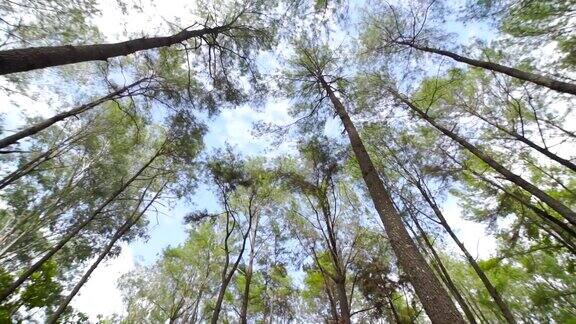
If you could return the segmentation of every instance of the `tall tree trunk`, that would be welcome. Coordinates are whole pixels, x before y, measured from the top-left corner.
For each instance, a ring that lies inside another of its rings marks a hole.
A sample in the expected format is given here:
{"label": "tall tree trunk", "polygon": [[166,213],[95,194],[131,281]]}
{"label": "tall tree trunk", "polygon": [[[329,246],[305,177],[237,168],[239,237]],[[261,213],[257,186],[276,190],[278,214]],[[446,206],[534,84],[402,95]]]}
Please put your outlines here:
{"label": "tall tree trunk", "polygon": [[58,155],[57,151],[61,152],[60,148],[68,145],[62,145],[62,144],[53,147],[35,157],[31,160],[27,162],[16,170],[15,170],[0,180],[0,190],[3,189],[21,178],[25,176],[34,170],[41,164],[45,162],[54,158],[54,156]]}
{"label": "tall tree trunk", "polygon": [[456,286],[450,275],[433,245],[430,241],[426,233],[421,226],[418,220],[415,216],[410,213],[411,218],[416,226],[426,246],[431,253],[434,260],[437,266],[437,270],[446,285],[462,309],[466,317],[471,324],[475,324],[477,323],[474,315],[464,298]]}
{"label": "tall tree trunk", "polygon": [[[123,237],[131,228],[135,224],[136,224],[158,197],[162,190],[161,188],[139,214],[138,211],[138,206],[135,211],[116,232],[95,261],[85,273],[80,280],[74,287],[72,290],[60,304],[56,310],[46,323],[53,324],[57,323],[58,319],[64,312],[73,298],[74,298],[79,291],[88,280],[91,275],[108,254],[119,239]],[[145,190],[139,202],[143,201],[146,191]],[[136,217],[132,217],[137,213]]]}
{"label": "tall tree trunk", "polygon": [[228,240],[232,233],[229,227],[230,221],[230,214],[227,210],[226,215],[227,219],[226,224],[226,235],[224,240],[225,260],[221,275],[221,282],[218,293],[217,299],[213,310],[211,322],[213,324],[217,324],[219,315],[221,311],[223,301],[225,292],[227,288],[228,282],[228,268],[230,264],[230,254],[228,244]]}
{"label": "tall tree trunk", "polygon": [[7,298],[19,288],[22,283],[23,283],[48,260],[73,238],[97,216],[125,190],[133,182],[144,172],[161,153],[159,151],[130,178],[125,182],[116,190],[93,212],[86,218],[75,225],[69,233],[68,233],[42,257],[20,275],[18,279],[2,291],[0,293],[0,303],[4,302]]}
{"label": "tall tree trunk", "polygon": [[[222,273],[222,282],[219,291],[216,303],[213,311],[211,320],[211,324],[217,324],[222,307],[224,296],[228,286],[233,276],[236,271],[244,253],[246,245],[246,242],[252,226],[252,218],[250,218],[248,227],[247,231],[243,236],[243,240],[241,248],[237,257],[235,261],[229,271],[227,271],[229,260],[229,253],[227,245],[225,249],[227,254],[226,265]],[[229,217],[229,212],[227,210],[227,217]],[[229,235],[225,239],[226,241],[226,245]],[[228,231],[228,222],[227,220],[227,233]],[[227,205],[227,201],[225,204]]]}
{"label": "tall tree trunk", "polygon": [[533,204],[526,198],[520,195],[511,192],[499,184],[472,170],[467,169],[478,178],[511,197],[533,212],[540,217],[543,222],[538,221],[534,224],[553,237],[566,248],[573,253],[576,254],[576,241],[573,239],[576,238],[576,232],[563,222]]}
{"label": "tall tree trunk", "polygon": [[243,293],[242,298],[242,303],[240,313],[240,321],[242,324],[246,324],[247,322],[247,314],[250,296],[250,287],[252,279],[253,271],[253,260],[251,259],[247,267],[245,275],[245,284]]}
{"label": "tall tree trunk", "polygon": [[58,114],[45,120],[24,129],[12,135],[6,137],[0,140],[0,149],[15,143],[22,139],[33,135],[51,126],[56,123],[69,117],[74,116],[89,110],[105,102],[116,98],[120,95],[143,82],[150,79],[148,78],[144,78],[135,82],[94,101],[64,112]]}
{"label": "tall tree trunk", "polygon": [[337,310],[336,303],[332,295],[332,293],[328,285],[328,280],[323,276],[324,281],[325,291],[329,301],[330,308],[330,312],[335,323],[338,323],[339,319],[339,315]]}
{"label": "tall tree trunk", "polygon": [[434,127],[444,134],[452,139],[472,153],[491,167],[503,176],[509,181],[517,185],[535,196],[548,205],[572,224],[576,226],[576,213],[563,204],[521,177],[515,174],[470,143],[453,132],[435,122],[427,113],[423,111],[405,97],[392,88],[387,86],[388,91],[395,97],[404,103],[416,113]]}
{"label": "tall tree trunk", "polygon": [[326,227],[327,237],[327,241],[326,243],[329,248],[332,264],[336,272],[336,274],[333,279],[336,287],[336,293],[340,310],[340,323],[349,324],[351,315],[349,303],[346,290],[346,270],[344,267],[340,251],[338,247],[335,229],[331,221],[332,218],[328,200],[326,196],[326,192],[321,190],[320,188],[316,188],[320,191],[317,198],[319,202]]}
{"label": "tall tree trunk", "polygon": [[218,323],[218,319],[222,308],[222,305],[226,289],[227,289],[228,283],[228,282],[225,276],[224,280],[221,285],[219,291],[215,305],[213,311],[211,323],[214,324]]}
{"label": "tall tree trunk", "polygon": [[334,281],[335,282],[336,290],[338,301],[340,308],[340,319],[339,323],[347,324],[351,323],[350,317],[351,317],[346,288],[346,280],[342,277]]}
{"label": "tall tree trunk", "polygon": [[0,75],[32,70],[81,62],[94,61],[105,61],[111,58],[131,54],[143,50],[169,46],[180,43],[192,38],[212,35],[214,36],[231,29],[233,22],[228,24],[211,28],[204,28],[196,30],[183,30],[176,34],[162,37],[140,38],[116,43],[72,46],[74,45],[38,47],[15,49],[0,51]]}
{"label": "tall tree trunk", "polygon": [[416,186],[437,217],[441,224],[459,248],[464,254],[466,258],[478,276],[504,316],[508,323],[517,323],[510,309],[497,290],[492,284],[487,276],[467,249],[454,232],[447,222],[443,214],[433,198],[428,193],[426,189],[416,180]]}
{"label": "tall tree trunk", "polygon": [[250,222],[254,223],[251,227],[253,231],[248,233],[250,237],[250,248],[249,259],[245,275],[245,285],[242,300],[240,315],[240,319],[242,324],[247,324],[247,319],[248,309],[250,298],[250,291],[253,274],[253,266],[254,260],[256,256],[256,249],[255,247],[256,243],[260,217],[259,218],[259,213],[252,213],[252,203],[249,204],[250,214]]}
{"label": "tall tree trunk", "polygon": [[342,122],[347,133],[367,187],[377,211],[382,221],[393,249],[401,267],[406,273],[431,321],[438,324],[451,323],[465,323],[450,297],[410,237],[401,219],[393,205],[392,200],[379,177],[373,164],[354,125],[344,107],[331,88],[321,75],[318,75],[318,80],[326,92]]}
{"label": "tall tree trunk", "polygon": [[476,301],[476,299],[471,294],[468,290],[468,287],[461,285],[460,290],[468,301],[468,304],[472,307],[482,323],[490,324],[490,323],[484,314],[484,313]]}
{"label": "tall tree trunk", "polygon": [[552,230],[564,240],[567,245],[567,247],[574,251],[576,247],[574,240],[576,237],[576,232],[565,223],[556,218],[545,211],[536,206],[526,198],[520,195],[514,194],[499,184],[472,170],[468,170],[478,178],[489,184],[495,188],[501,190],[502,192],[516,200],[531,210],[543,220],[545,224],[549,226]]}
{"label": "tall tree trunk", "polygon": [[396,41],[397,44],[409,46],[415,49],[444,56],[449,57],[459,62],[493,71],[502,73],[515,78],[537,84],[559,92],[576,95],[576,84],[569,83],[534,73],[524,71],[514,68],[491,62],[468,58],[449,51],[418,45],[412,42],[404,41]]}

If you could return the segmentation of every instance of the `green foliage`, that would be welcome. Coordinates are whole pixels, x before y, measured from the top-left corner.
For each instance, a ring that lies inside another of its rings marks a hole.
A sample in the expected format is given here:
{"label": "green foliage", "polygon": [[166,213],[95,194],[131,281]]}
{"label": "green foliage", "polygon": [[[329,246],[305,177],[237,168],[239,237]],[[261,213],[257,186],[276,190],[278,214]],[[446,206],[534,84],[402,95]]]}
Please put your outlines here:
{"label": "green foliage", "polygon": [[[152,196],[162,190],[159,213],[177,213],[180,199],[193,200],[198,180],[204,180],[214,194],[200,205],[215,201],[215,211],[193,211],[185,218],[189,231],[185,242],[165,249],[153,264],[139,266],[119,280],[127,313],[98,318],[103,323],[209,322],[221,291],[224,297],[219,322],[235,323],[249,284],[247,322],[337,322],[341,303],[335,291],[343,286],[356,322],[418,323],[427,321],[408,277],[399,268],[366,191],[362,175],[347,143],[325,88],[330,87],[344,104],[405,223],[412,226],[414,216],[421,220],[425,237],[433,238],[442,262],[461,294],[484,322],[504,322],[501,313],[478,276],[463,259],[456,257],[436,214],[458,204],[463,213],[449,216],[450,223],[462,218],[485,227],[496,248],[477,262],[521,323],[574,323],[576,261],[574,237],[557,213],[524,190],[505,180],[486,163],[450,140],[387,94],[389,86],[402,92],[436,122],[455,133],[568,208],[576,208],[576,175],[540,153],[543,149],[571,161],[576,137],[568,122],[572,120],[573,98],[481,68],[446,64],[447,60],[398,44],[399,40],[446,50],[558,79],[576,65],[575,0],[470,0],[464,9],[467,18],[486,19],[490,36],[469,32],[482,39],[465,45],[465,33],[450,34],[458,14],[440,2],[385,3],[333,1],[197,1],[176,11],[189,12],[196,20],[164,19],[159,25],[143,24],[142,31],[122,38],[178,33],[186,26],[192,29],[230,24],[231,29],[106,62],[79,64],[44,74],[26,73],[8,76],[2,86],[9,111],[24,95],[66,111],[72,102],[84,102],[124,81],[150,77],[137,89],[49,127],[5,149],[17,151],[0,154],[2,182],[14,171],[23,173],[0,192],[0,288],[6,288],[81,220],[89,217],[155,153],[159,156],[78,234],[0,305],[0,322],[28,322],[52,313],[92,259],[126,220],[134,216]],[[102,3],[91,0],[14,0],[0,3],[0,45],[7,48],[107,42],[96,28]],[[209,119],[222,110],[246,104],[255,108],[279,99],[290,99],[289,115],[297,119],[295,127],[280,127],[295,149],[274,159],[260,155],[247,157],[229,147],[214,152],[201,164],[198,159],[212,142],[204,143],[203,136],[232,126]],[[148,3],[118,1],[118,26]],[[147,214],[121,239],[126,242],[147,234]],[[68,306],[60,321],[83,323],[89,318]],[[15,113],[7,113],[0,126],[4,137],[12,133]],[[351,14],[351,25],[342,17],[349,8],[363,14]],[[430,204],[420,193],[425,190],[438,205]],[[30,126],[44,119],[30,117],[25,121]]]}
{"label": "green foliage", "polygon": [[55,282],[55,277],[59,274],[57,262],[53,261],[49,261],[42,265],[40,270],[34,273],[30,278],[30,284],[22,293],[20,297],[26,306],[30,308],[41,307],[54,303],[59,296],[62,289],[59,283]]}

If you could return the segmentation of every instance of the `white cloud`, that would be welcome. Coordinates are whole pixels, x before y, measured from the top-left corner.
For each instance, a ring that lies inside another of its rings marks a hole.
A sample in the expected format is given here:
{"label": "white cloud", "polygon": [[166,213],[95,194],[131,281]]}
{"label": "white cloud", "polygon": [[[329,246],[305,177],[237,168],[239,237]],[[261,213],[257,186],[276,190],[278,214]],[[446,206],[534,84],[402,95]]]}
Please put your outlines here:
{"label": "white cloud", "polygon": [[105,261],[97,268],[76,297],[72,300],[71,305],[76,309],[88,315],[91,321],[96,321],[99,314],[106,316],[123,313],[124,309],[124,305],[120,291],[117,287],[117,282],[120,277],[134,268],[135,266],[132,249],[124,244],[122,244],[122,251],[118,257]]}
{"label": "white cloud", "polygon": [[275,156],[289,151],[290,147],[290,143],[285,141],[280,145],[273,148],[273,152],[268,151],[272,146],[273,138],[274,134],[264,134],[261,136],[256,136],[253,131],[253,124],[260,121],[280,126],[290,124],[293,120],[288,113],[289,104],[287,100],[282,101],[271,101],[266,103],[265,107],[261,110],[256,110],[248,105],[244,105],[237,108],[224,110],[213,120],[209,122],[210,127],[208,133],[205,138],[206,145],[210,148],[220,148],[224,147],[226,143],[236,147],[240,152],[250,155],[259,154],[263,154],[267,156]]}

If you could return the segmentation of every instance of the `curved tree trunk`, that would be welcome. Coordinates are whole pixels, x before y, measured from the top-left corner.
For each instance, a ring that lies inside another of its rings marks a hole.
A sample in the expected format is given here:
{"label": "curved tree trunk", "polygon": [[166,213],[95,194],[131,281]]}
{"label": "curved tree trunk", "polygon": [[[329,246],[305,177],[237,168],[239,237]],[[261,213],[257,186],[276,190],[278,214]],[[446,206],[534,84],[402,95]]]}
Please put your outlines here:
{"label": "curved tree trunk", "polygon": [[392,203],[392,199],[382,183],[358,133],[343,105],[323,77],[319,75],[318,81],[326,92],[342,122],[347,133],[367,187],[376,209],[382,221],[393,249],[401,267],[406,273],[427,314],[433,323],[443,324],[448,323],[465,323],[450,297],[414,243]]}
{"label": "curved tree trunk", "polygon": [[230,221],[230,215],[228,211],[226,213],[227,217],[226,226],[226,236],[224,242],[225,260],[221,275],[221,279],[222,281],[219,288],[218,294],[214,308],[212,313],[211,324],[217,324],[218,320],[221,310],[225,292],[230,281],[228,275],[228,268],[230,264],[230,254],[228,244],[228,239],[232,233],[229,227]]}
{"label": "curved tree trunk", "polygon": [[228,270],[229,262],[229,255],[228,240],[232,232],[229,228],[229,224],[230,212],[226,206],[227,211],[226,213],[228,218],[227,220],[226,229],[227,235],[225,239],[225,249],[226,257],[225,266],[222,272],[222,282],[219,291],[216,303],[212,314],[211,323],[213,324],[217,324],[222,307],[224,296],[228,286],[231,281],[233,276],[237,269],[245,251],[246,243],[249,234],[252,227],[252,216],[251,212],[247,232],[243,234],[243,239],[242,243],[241,248],[235,261],[232,265],[229,272]]}
{"label": "curved tree trunk", "polygon": [[517,185],[535,196],[552,208],[573,225],[576,225],[576,213],[559,201],[555,199],[529,182],[509,170],[492,158],[467,141],[451,131],[435,122],[427,113],[423,111],[410,101],[391,87],[387,87],[388,91],[395,97],[404,103],[418,115],[438,130],[458,143],[487,164],[503,176],[509,181]]}
{"label": "curved tree trunk", "polygon": [[74,116],[89,110],[105,102],[116,98],[120,95],[143,82],[150,79],[148,78],[144,78],[135,82],[109,94],[94,101],[64,112],[58,114],[45,120],[24,129],[12,135],[6,137],[0,140],[0,149],[15,143],[22,139],[33,135],[51,126],[56,123],[69,117]]}
{"label": "curved tree trunk", "polygon": [[459,62],[465,63],[474,66],[505,74],[512,77],[537,84],[559,92],[576,95],[576,84],[569,83],[534,73],[524,71],[514,68],[491,62],[468,58],[449,51],[418,45],[412,42],[402,41],[396,41],[395,43],[408,46],[418,50],[449,57]]}
{"label": "curved tree trunk", "polygon": [[81,62],[94,61],[105,61],[110,58],[131,54],[138,51],[174,45],[195,37],[199,37],[211,35],[216,35],[229,30],[232,28],[232,23],[211,28],[206,28],[195,30],[184,30],[174,35],[162,37],[140,38],[116,43],[72,46],[74,45],[38,47],[15,49],[0,51],[0,75],[26,71]]}
{"label": "curved tree trunk", "polygon": [[248,264],[246,268],[245,277],[245,285],[242,298],[242,302],[240,314],[240,319],[241,323],[245,324],[247,323],[248,309],[250,298],[250,291],[253,274],[253,266],[254,260],[256,256],[256,250],[255,246],[257,237],[257,233],[259,225],[259,216],[257,212],[254,216],[253,232],[249,233],[250,237],[250,250]]}
{"label": "curved tree trunk", "polygon": [[20,275],[19,278],[2,291],[0,293],[0,303],[4,302],[7,298],[19,288],[22,283],[23,283],[48,260],[73,238],[97,216],[111,203],[133,182],[145,171],[160,154],[158,151],[154,156],[129,179],[125,182],[115,191],[93,212],[86,218],[77,223],[65,236],[42,257]]}

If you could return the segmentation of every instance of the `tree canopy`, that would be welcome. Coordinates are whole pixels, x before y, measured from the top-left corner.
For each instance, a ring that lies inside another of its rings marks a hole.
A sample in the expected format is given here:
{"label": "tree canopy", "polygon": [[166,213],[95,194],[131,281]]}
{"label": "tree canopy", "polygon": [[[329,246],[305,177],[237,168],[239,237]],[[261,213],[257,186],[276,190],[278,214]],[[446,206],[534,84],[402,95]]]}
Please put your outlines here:
{"label": "tree canopy", "polygon": [[[392,2],[333,0],[154,1],[150,0],[7,0],[0,7],[0,322],[12,323],[436,323],[576,323],[576,173],[576,2],[572,0],[421,0]],[[127,254],[130,264],[123,273],[111,273],[109,269]],[[114,310],[95,311],[114,295],[122,299]],[[93,286],[94,278],[103,275],[116,289]],[[96,296],[89,307],[77,301],[85,295]],[[146,256],[137,262],[131,254]]]}

